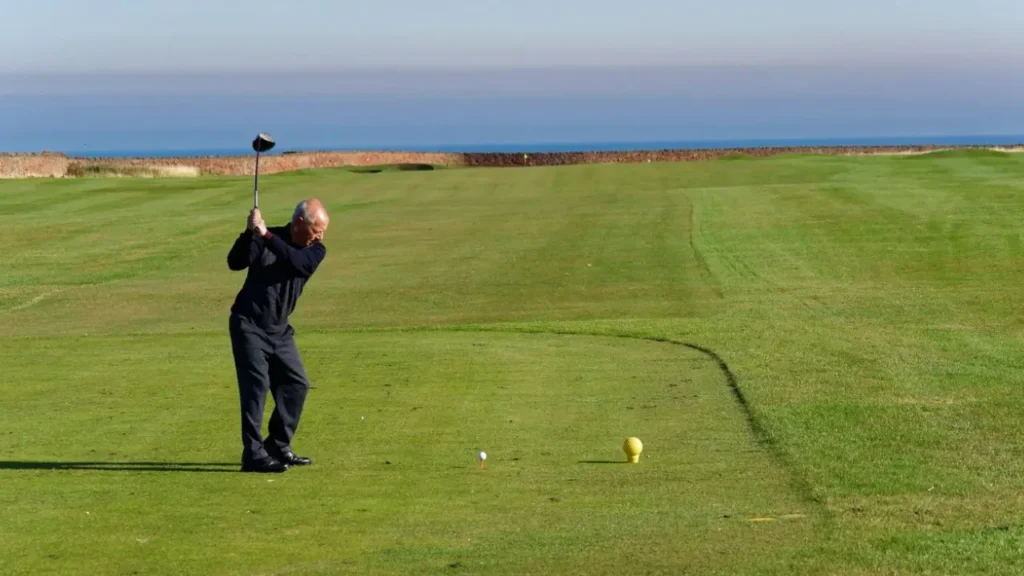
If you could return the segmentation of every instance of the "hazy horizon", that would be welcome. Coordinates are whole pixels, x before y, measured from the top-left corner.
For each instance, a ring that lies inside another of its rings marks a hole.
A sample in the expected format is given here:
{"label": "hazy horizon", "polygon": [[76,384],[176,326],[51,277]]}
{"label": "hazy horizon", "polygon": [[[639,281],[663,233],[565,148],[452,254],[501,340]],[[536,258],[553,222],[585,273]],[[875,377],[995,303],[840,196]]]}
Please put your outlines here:
{"label": "hazy horizon", "polygon": [[434,1],[428,11],[412,0],[385,0],[372,4],[348,5],[325,1],[226,0],[213,5],[196,0],[133,3],[122,0],[44,0],[7,6],[0,24],[0,151],[231,148],[258,131],[271,131],[293,147],[379,147],[472,144],[894,137],[1024,134],[1024,39],[1018,33],[1024,21],[1024,1],[982,0],[970,6],[950,0],[861,1],[789,0],[781,5],[742,0],[727,5],[665,0],[653,0],[631,7],[609,0]]}
{"label": "hazy horizon", "polygon": [[0,75],[0,151],[213,149],[238,147],[260,131],[270,131],[288,148],[408,147],[561,142],[601,142],[960,136],[1024,134],[1024,68],[892,66],[886,67],[698,67],[491,71],[365,71],[328,74],[314,73]]}

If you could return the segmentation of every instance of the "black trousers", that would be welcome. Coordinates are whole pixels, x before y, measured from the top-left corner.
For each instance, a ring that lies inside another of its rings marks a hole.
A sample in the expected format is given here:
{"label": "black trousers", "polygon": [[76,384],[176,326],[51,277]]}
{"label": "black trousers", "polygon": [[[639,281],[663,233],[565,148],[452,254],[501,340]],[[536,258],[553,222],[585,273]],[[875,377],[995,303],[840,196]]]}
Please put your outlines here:
{"label": "black trousers", "polygon": [[[283,335],[272,337],[246,319],[233,314],[229,318],[229,329],[238,383],[241,414],[242,461],[259,459],[291,449],[291,441],[297,429],[305,401],[310,385],[294,340],[294,334],[290,326]],[[268,424],[268,435],[264,441],[261,432],[266,396],[269,389],[276,405]]]}

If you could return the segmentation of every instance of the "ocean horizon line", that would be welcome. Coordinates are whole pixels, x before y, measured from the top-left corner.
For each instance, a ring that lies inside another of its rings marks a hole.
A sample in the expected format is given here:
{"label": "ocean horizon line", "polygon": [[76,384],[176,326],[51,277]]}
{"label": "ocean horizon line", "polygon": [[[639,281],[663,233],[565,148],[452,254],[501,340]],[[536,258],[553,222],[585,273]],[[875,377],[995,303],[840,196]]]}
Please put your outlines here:
{"label": "ocean horizon line", "polygon": [[[326,152],[489,153],[562,153],[585,152],[629,152],[633,151],[765,148],[846,147],[933,146],[1024,146],[1024,134],[1003,135],[898,136],[866,137],[725,139],[703,140],[538,142],[477,143],[428,145],[370,144],[363,146],[310,145],[279,148],[264,154],[273,155]],[[90,150],[86,149],[0,150],[4,154],[28,154],[55,153],[74,158],[187,157],[228,157],[254,154],[248,146],[213,148],[204,147],[186,148],[171,148],[127,147],[119,149]]]}

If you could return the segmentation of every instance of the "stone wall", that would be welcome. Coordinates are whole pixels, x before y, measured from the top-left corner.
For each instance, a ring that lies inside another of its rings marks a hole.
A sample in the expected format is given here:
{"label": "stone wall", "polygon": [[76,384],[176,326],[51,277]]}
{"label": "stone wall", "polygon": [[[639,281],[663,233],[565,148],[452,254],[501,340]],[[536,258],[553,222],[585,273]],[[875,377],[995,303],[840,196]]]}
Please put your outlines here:
{"label": "stone wall", "polygon": [[[913,146],[881,146],[875,147],[857,146],[807,147],[766,147],[714,149],[621,151],[520,153],[480,153],[464,154],[461,165],[486,167],[509,166],[538,166],[609,163],[676,162],[703,161],[731,157],[766,157],[784,154],[805,154],[838,156],[884,154],[913,154],[952,149],[992,149],[994,146],[945,146],[917,145]],[[998,148],[1016,149],[1020,146],[1006,146]]]}
{"label": "stone wall", "polygon": [[[502,167],[610,163],[671,162],[700,161],[733,156],[765,157],[783,154],[855,155],[876,154],[909,154],[954,148],[994,148],[989,146],[923,146],[897,146],[773,147],[685,150],[657,150],[609,152],[480,153],[360,152],[311,152],[276,154],[261,158],[260,171],[267,174],[299,170],[347,166],[365,166],[407,164],[425,164],[448,167]],[[100,172],[110,172],[120,168],[137,170],[152,167],[154,175],[173,174],[252,175],[255,155],[224,157],[125,158],[69,158],[62,154],[42,153],[38,154],[0,154],[0,178],[45,177],[66,177],[71,167],[71,176],[90,172],[84,168],[104,168]],[[1011,150],[1018,146],[998,147]]]}
{"label": "stone wall", "polygon": [[[437,166],[461,166],[461,154],[382,152],[314,152],[262,156],[260,160],[260,174],[269,174],[298,170],[348,166],[365,166],[412,163],[431,164]],[[123,167],[162,167],[179,166],[196,167],[201,174],[226,175],[249,175],[254,172],[255,154],[245,156],[212,157],[146,158],[118,158],[74,159],[75,163],[88,166]]]}
{"label": "stone wall", "polygon": [[17,154],[0,153],[0,178],[56,177],[64,177],[67,172],[69,160],[65,155],[57,153]]}

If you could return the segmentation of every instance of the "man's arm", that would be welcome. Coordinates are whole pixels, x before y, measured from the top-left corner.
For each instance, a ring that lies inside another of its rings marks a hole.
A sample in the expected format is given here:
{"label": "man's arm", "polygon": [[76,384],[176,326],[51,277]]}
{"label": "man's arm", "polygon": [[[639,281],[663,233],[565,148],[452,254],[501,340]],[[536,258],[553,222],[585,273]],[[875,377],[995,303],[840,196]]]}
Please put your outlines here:
{"label": "man's arm", "polygon": [[262,252],[264,245],[264,239],[248,230],[241,233],[236,240],[228,254],[227,259],[229,269],[235,271],[243,270],[259,257]]}
{"label": "man's arm", "polygon": [[276,255],[279,260],[288,263],[299,276],[306,277],[311,276],[325,257],[326,249],[321,242],[316,242],[306,248],[298,249],[291,246],[281,238],[268,230],[263,236],[267,248]]}

